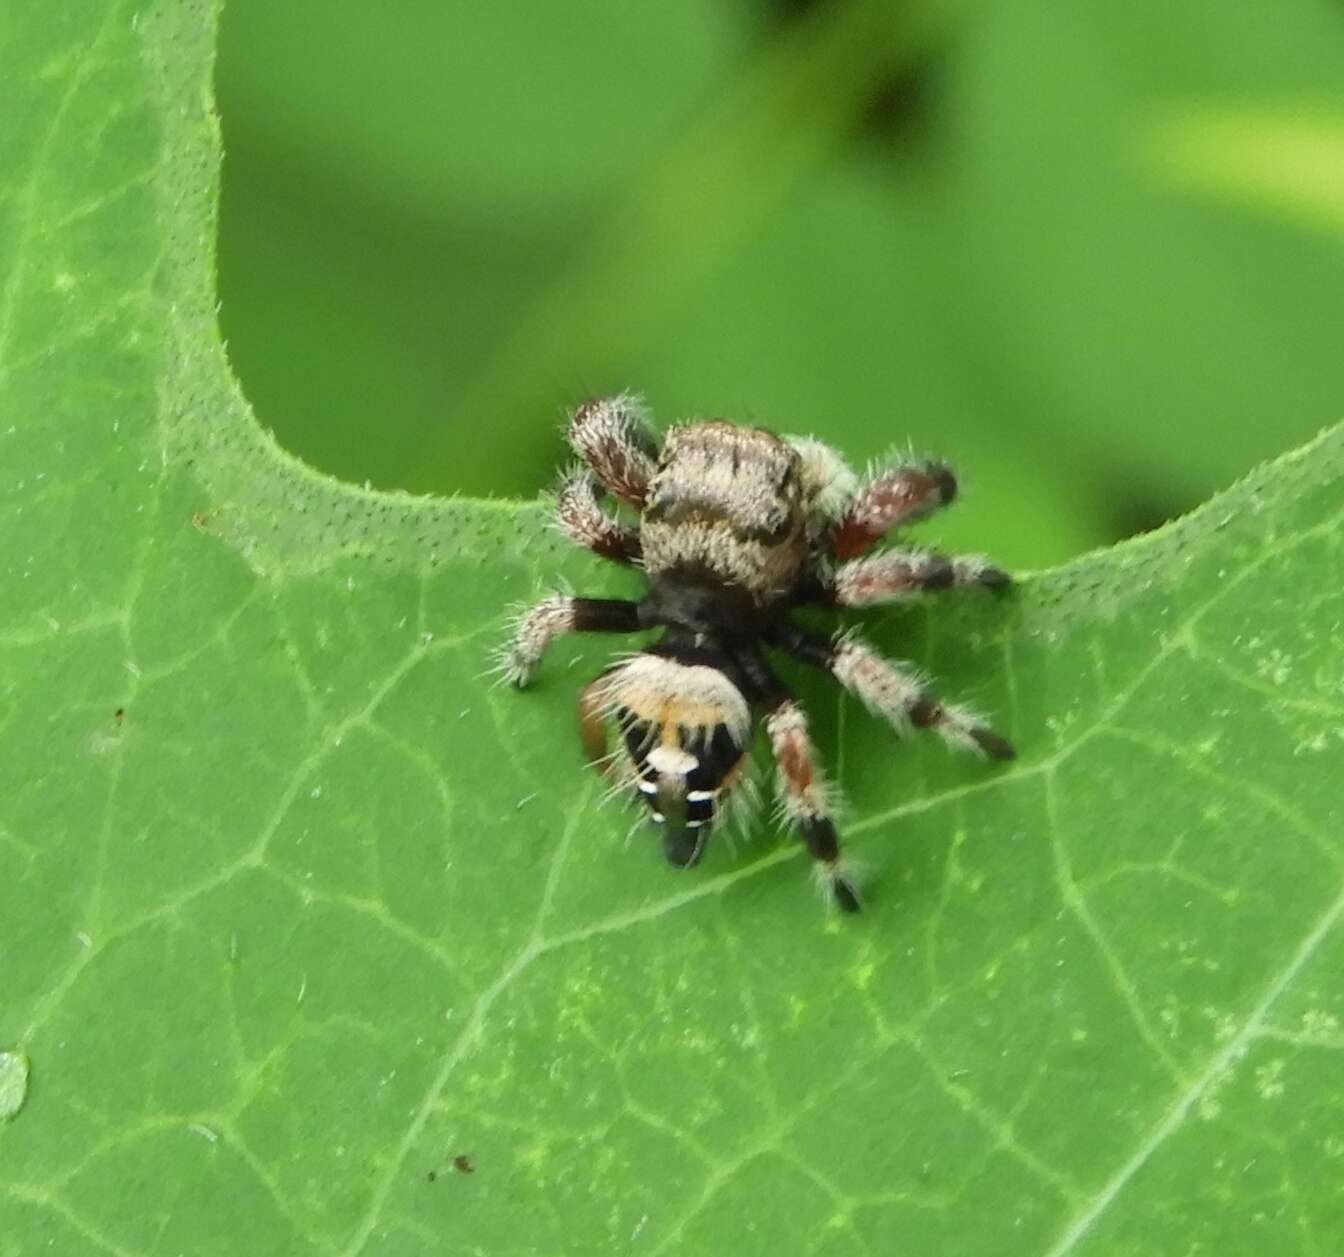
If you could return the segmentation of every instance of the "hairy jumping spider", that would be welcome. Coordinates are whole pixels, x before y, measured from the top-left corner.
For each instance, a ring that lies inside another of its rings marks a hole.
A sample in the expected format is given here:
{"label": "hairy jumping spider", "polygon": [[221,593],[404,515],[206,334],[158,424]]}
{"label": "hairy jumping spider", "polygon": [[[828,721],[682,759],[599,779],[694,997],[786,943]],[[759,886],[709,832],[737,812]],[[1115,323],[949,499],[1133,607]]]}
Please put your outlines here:
{"label": "hairy jumping spider", "polygon": [[[568,440],[585,463],[564,474],[555,503],[559,526],[572,540],[613,561],[643,566],[649,590],[639,602],[552,594],[521,614],[501,657],[501,672],[518,687],[526,684],[550,640],[566,631],[630,632],[661,627],[658,641],[612,665],[582,690],[578,705],[581,737],[591,758],[606,761],[622,789],[642,796],[662,834],[666,859],[678,868],[696,864],[720,807],[743,779],[754,711],[762,715],[777,765],[781,804],[814,859],[817,876],[835,904],[850,912],[861,906],[853,874],[843,861],[803,710],[771,669],[764,648],[780,650],[827,670],[870,709],[902,732],[911,726],[933,729],[951,744],[1004,760],[1013,757],[1013,747],[968,710],[932,697],[915,671],[880,657],[852,632],[818,637],[790,621],[795,606],[863,607],[960,585],[1007,586],[1009,577],[983,559],[898,547],[860,558],[892,528],[924,518],[953,499],[957,487],[950,469],[935,461],[898,461],[858,481],[837,453],[815,439],[790,437],[716,420],[672,427],[658,449],[637,399],[623,396],[583,404],[572,414]],[[603,489],[639,513],[638,525],[627,524],[601,508]],[[606,721],[614,720],[621,738],[613,754],[606,755]]]}

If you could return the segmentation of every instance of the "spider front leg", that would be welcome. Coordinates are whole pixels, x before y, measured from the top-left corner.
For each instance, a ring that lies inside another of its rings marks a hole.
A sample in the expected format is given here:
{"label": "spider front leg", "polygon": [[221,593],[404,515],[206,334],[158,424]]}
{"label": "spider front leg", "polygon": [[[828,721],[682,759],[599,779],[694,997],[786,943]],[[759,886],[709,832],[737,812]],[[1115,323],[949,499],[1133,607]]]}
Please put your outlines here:
{"label": "spider front leg", "polygon": [[637,603],[626,600],[585,598],[554,593],[525,611],[515,621],[512,636],[499,653],[496,670],[509,682],[520,689],[528,683],[546,648],[555,637],[567,632],[634,632],[646,627],[640,621]]}
{"label": "spider front leg", "polygon": [[1015,748],[970,709],[936,699],[916,673],[883,657],[851,633],[833,640],[820,638],[788,623],[774,634],[774,643],[804,661],[827,670],[874,713],[903,734],[910,726],[934,730],[951,746],[1003,760],[1015,758]]}
{"label": "spider front leg", "polygon": [[830,536],[830,548],[835,557],[845,559],[859,555],[894,527],[922,519],[955,500],[957,489],[955,477],[947,465],[937,461],[913,461],[892,466],[868,477],[833,525]]}
{"label": "spider front leg", "polygon": [[1006,588],[1011,582],[1009,575],[980,556],[949,556],[917,549],[891,549],[878,554],[841,563],[822,581],[819,592],[820,599],[834,606],[862,607],[902,600],[914,594],[970,585],[978,585],[997,590]]}
{"label": "spider front leg", "polygon": [[839,843],[826,796],[825,784],[815,760],[815,753],[802,709],[792,697],[786,697],[777,702],[766,718],[765,726],[778,767],[780,795],[786,813],[797,826],[804,843],[815,862],[815,874],[831,901],[845,912],[858,912],[861,906],[857,888],[850,869],[840,856]]}
{"label": "spider front leg", "polygon": [[626,564],[638,562],[642,556],[638,530],[625,525],[602,510],[598,497],[598,483],[591,472],[583,468],[574,468],[563,476],[556,494],[555,513],[557,525],[574,542],[609,560]]}
{"label": "spider front leg", "polygon": [[619,499],[638,510],[644,508],[649,482],[656,469],[656,446],[648,429],[645,409],[637,397],[624,394],[617,397],[586,402],[573,412],[568,431],[569,444],[591,468],[601,483]]}

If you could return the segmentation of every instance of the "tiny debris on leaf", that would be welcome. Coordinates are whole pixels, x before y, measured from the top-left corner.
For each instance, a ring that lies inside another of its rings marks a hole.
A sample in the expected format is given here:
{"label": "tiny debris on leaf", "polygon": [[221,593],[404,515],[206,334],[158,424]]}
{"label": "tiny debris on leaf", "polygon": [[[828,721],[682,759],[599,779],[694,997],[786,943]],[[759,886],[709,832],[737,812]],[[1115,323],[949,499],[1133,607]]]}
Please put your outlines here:
{"label": "tiny debris on leaf", "polygon": [[27,1096],[30,1076],[30,1065],[27,1055],[17,1049],[0,1052],[0,1120],[14,1117],[23,1106]]}

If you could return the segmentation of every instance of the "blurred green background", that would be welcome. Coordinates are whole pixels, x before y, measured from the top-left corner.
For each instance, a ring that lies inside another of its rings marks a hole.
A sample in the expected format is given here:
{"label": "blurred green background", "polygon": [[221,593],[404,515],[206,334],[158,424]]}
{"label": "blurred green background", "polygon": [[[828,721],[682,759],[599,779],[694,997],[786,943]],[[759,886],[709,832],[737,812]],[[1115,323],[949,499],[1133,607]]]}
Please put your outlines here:
{"label": "blurred green background", "polygon": [[562,411],[586,396],[629,388],[644,392],[661,420],[718,414],[833,439],[859,464],[906,440],[952,459],[966,487],[962,505],[931,530],[947,545],[988,549],[1013,566],[1040,566],[1157,524],[1344,414],[1344,6],[1315,0],[905,3],[599,0],[504,5],[418,0],[379,5],[311,0],[227,0],[217,77],[226,151],[219,256],[223,331],[248,396],[282,443],[321,469],[381,487],[529,497],[549,484],[562,455]]}

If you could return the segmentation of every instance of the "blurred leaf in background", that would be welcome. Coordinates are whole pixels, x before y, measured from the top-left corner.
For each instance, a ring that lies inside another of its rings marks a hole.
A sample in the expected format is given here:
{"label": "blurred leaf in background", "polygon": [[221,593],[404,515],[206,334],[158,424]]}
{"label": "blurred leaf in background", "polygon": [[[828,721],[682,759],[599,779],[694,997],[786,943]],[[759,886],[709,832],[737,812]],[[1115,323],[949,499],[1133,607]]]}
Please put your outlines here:
{"label": "blurred leaf in background", "polygon": [[367,7],[229,0],[218,77],[226,147],[220,267],[224,325],[234,363],[262,418],[303,458],[349,479],[423,490],[533,496],[561,456],[557,420],[580,397],[621,388],[643,389],[663,419],[718,413],[832,438],[860,461],[906,439],[952,458],[971,486],[965,508],[940,531],[947,545],[985,545],[1014,565],[1042,565],[1160,522],[1337,417],[1344,388],[1338,312],[1344,302],[1344,220],[1329,178],[1344,122],[1344,14],[1315,0],[1262,0],[1230,10],[1207,0],[1057,7],[1040,0],[905,4],[693,0],[673,6],[594,0],[559,7],[400,3],[394,15]]}

